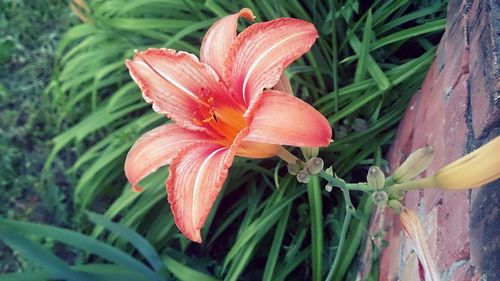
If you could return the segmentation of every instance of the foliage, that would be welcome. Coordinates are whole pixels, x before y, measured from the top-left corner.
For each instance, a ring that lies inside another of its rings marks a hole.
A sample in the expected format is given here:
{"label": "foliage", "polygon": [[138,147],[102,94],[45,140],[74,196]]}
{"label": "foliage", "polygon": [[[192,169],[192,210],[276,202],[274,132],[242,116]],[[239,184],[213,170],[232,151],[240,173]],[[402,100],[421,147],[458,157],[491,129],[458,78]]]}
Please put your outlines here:
{"label": "foliage", "polygon": [[[133,193],[124,178],[122,169],[125,154],[135,140],[147,130],[166,122],[165,118],[152,112],[141,96],[124,67],[124,60],[131,57],[135,48],[164,47],[197,53],[204,32],[216,19],[245,7],[252,8],[259,21],[282,17],[295,17],[313,22],[320,32],[320,37],[310,53],[288,69],[295,94],[314,105],[328,118],[335,130],[335,143],[320,154],[338,175],[361,181],[367,165],[381,163],[384,150],[394,136],[395,128],[412,94],[417,91],[434,56],[435,46],[445,25],[445,3],[437,1],[426,6],[404,0],[376,1],[370,6],[354,0],[309,1],[289,0],[235,2],[226,0],[178,1],[109,0],[105,1],[89,1],[88,7],[74,5],[84,22],[73,27],[65,34],[56,52],[59,67],[47,91],[61,127],[72,126],[55,137],[53,149],[44,166],[44,177],[49,178],[58,155],[70,152],[76,160],[69,172],[79,179],[72,198],[77,206],[76,216],[88,210],[104,211],[103,220],[116,220],[134,236],[133,240],[154,249],[168,267],[183,266],[184,270],[208,273],[217,279],[232,280],[289,280],[320,279],[332,270],[332,280],[350,279],[355,268],[350,267],[363,238],[371,207],[370,201],[360,196],[353,198],[358,211],[346,230],[347,236],[342,252],[337,251],[346,211],[340,193],[322,191],[319,181],[311,181],[306,188],[287,175],[282,163],[275,159],[261,160],[237,159],[223,190],[204,228],[204,243],[199,245],[190,244],[175,228],[166,200],[164,184],[168,169],[164,168],[144,180],[145,191],[140,194]],[[98,223],[86,239],[104,238],[106,246],[114,245],[113,251],[121,251],[141,264],[146,257],[119,237],[123,231],[113,231],[108,224]],[[53,274],[80,274],[98,267],[103,262],[90,256],[84,265],[66,265]],[[20,252],[19,244],[34,250],[36,246],[21,238],[14,240],[9,231],[2,228],[0,237]],[[36,233],[54,239],[55,228],[44,234],[31,225],[26,233]],[[336,255],[342,255],[341,261],[330,270]],[[81,222],[79,231],[89,231],[89,225]],[[174,276],[182,280],[193,280],[191,275]],[[108,272],[117,268],[103,265],[102,270]],[[102,236],[106,227],[113,233]],[[150,263],[147,275],[154,267]],[[53,257],[54,264],[61,263]]]}
{"label": "foliage", "polygon": [[[66,13],[61,15],[61,11],[69,10],[65,3],[47,0],[35,1],[13,1],[1,0],[0,5],[0,178],[0,215],[12,218],[62,224],[70,224],[71,196],[67,177],[63,174],[64,166],[69,165],[69,159],[65,159],[61,153],[55,160],[53,170],[44,187],[40,183],[40,173],[50,149],[50,141],[56,134],[56,115],[52,114],[50,100],[42,95],[50,79],[54,64],[54,53],[61,35],[69,26],[73,15]],[[0,245],[0,271],[30,267],[18,256],[13,256]]]}
{"label": "foliage", "polygon": [[[137,259],[126,253],[94,238],[66,229],[55,227],[4,219],[0,218],[0,236],[13,248],[24,255],[30,260],[43,268],[29,272],[15,273],[4,275],[0,280],[33,280],[37,279],[98,280],[169,280],[174,276],[180,276],[185,279],[207,280],[211,281],[215,279],[204,273],[193,270],[179,263],[166,254],[161,258],[148,241],[132,230],[115,223],[98,214],[87,212],[88,219],[94,223],[102,226],[111,232],[119,235],[122,240],[130,244],[142,255],[142,259]],[[39,245],[30,240],[25,236],[39,236],[59,242],[73,248],[83,250],[88,256],[87,260],[91,262],[71,266]]]}
{"label": "foliage", "polygon": [[[59,14],[67,8],[64,3],[56,4],[46,1],[0,1],[0,156],[0,188],[3,192],[0,196],[0,211],[1,215],[15,216],[19,219],[27,217],[36,220],[45,220],[43,213],[66,213],[67,184],[61,168],[65,163],[59,159],[55,162],[54,171],[50,176],[48,184],[44,187],[40,186],[40,172],[50,149],[50,142],[57,132],[55,124],[55,115],[49,111],[51,101],[42,95],[50,79],[54,64],[54,54],[59,38],[65,29],[69,27],[71,18],[67,13],[63,16]],[[57,216],[48,220],[58,223],[67,222],[67,217]],[[41,201],[46,204],[37,204]]]}

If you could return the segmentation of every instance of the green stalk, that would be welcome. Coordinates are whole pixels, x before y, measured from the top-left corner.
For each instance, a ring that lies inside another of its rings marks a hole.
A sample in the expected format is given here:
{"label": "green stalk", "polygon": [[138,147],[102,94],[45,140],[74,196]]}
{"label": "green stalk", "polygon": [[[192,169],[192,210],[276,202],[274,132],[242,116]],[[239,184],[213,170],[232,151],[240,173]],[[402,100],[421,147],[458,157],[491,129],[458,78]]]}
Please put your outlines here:
{"label": "green stalk", "polygon": [[344,196],[346,212],[343,224],[339,242],[338,246],[333,265],[332,265],[326,278],[327,281],[332,280],[334,274],[337,268],[344,249],[345,240],[346,238],[348,229],[350,224],[351,218],[354,212],[354,208],[351,201],[350,195],[348,190],[344,188],[342,191]]}
{"label": "green stalk", "polygon": [[312,266],[312,280],[317,281],[321,280],[322,272],[322,260],[323,238],[323,222],[322,209],[321,188],[319,182],[319,177],[313,175],[307,185],[308,187],[308,193],[310,209],[311,221]]}
{"label": "green stalk", "polygon": [[323,170],[319,173],[319,177],[320,177],[326,180],[330,184],[341,189],[345,189],[353,191],[357,191],[370,192],[375,191],[370,187],[369,187],[367,183],[346,183],[343,179],[336,177],[332,176]]}
{"label": "green stalk", "polygon": [[431,187],[435,187],[436,185],[433,177],[427,177],[425,178],[421,178],[398,184],[394,184],[390,186],[388,186],[385,190],[386,192],[391,193],[416,189],[419,189]]}
{"label": "green stalk", "polygon": [[333,277],[334,278],[330,280],[339,281],[343,280],[344,277],[355,256],[362,241],[362,239],[366,232],[366,228],[368,224],[373,204],[370,194],[364,194],[360,203],[357,209],[358,211],[356,217],[357,219],[352,221],[348,234],[344,243],[344,248],[341,254],[341,258],[339,261],[337,268],[334,269]]}

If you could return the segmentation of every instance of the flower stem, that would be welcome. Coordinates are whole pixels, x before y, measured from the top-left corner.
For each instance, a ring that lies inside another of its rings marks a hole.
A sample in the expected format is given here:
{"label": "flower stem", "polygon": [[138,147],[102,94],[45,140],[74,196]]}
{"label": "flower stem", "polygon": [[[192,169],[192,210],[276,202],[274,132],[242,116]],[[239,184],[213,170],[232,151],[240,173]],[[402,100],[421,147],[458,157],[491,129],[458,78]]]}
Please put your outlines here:
{"label": "flower stem", "polygon": [[326,180],[330,184],[337,187],[342,189],[353,190],[368,192],[372,192],[374,190],[373,189],[369,187],[367,183],[346,183],[343,179],[336,177],[333,176],[324,171],[319,172],[319,176]]}
{"label": "flower stem", "polygon": [[434,178],[432,177],[425,177],[427,178],[422,178],[402,183],[396,184],[391,185],[385,188],[385,192],[391,193],[416,189],[426,188],[431,187],[435,187]]}
{"label": "flower stem", "polygon": [[319,182],[321,182],[317,176],[313,176],[307,185],[308,187],[308,194],[309,200],[311,225],[312,263],[312,280],[321,280],[322,270],[322,252],[324,248],[323,243],[323,222],[322,205],[321,190]]}
{"label": "flower stem", "polygon": [[296,164],[299,159],[283,147],[281,145],[280,148],[276,154],[279,157],[286,162],[290,164]]}
{"label": "flower stem", "polygon": [[341,188],[342,192],[343,192],[344,198],[346,205],[345,204],[346,211],[344,220],[337,250],[333,264],[330,269],[326,278],[327,281],[332,280],[334,274],[337,268],[344,249],[344,246],[347,234],[351,219],[355,211],[355,210],[350,197],[349,190],[346,188]]}

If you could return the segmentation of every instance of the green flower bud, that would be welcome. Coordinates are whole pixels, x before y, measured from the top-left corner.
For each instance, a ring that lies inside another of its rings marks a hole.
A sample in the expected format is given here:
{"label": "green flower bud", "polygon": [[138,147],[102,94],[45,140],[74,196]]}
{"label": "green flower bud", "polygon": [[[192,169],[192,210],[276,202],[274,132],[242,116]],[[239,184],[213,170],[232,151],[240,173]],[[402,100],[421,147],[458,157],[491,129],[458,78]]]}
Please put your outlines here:
{"label": "green flower bud", "polygon": [[327,184],[325,185],[325,189],[327,192],[331,192],[333,188],[333,186],[329,184]]}
{"label": "green flower bud", "polygon": [[305,169],[300,171],[299,172],[296,177],[297,177],[297,181],[303,183],[308,183],[310,179],[310,175],[309,172]]}
{"label": "green flower bud", "polygon": [[427,146],[419,149],[410,154],[410,155],[403,163],[400,167],[396,169],[392,176],[394,181],[400,183],[408,181],[414,178],[423,172],[429,166],[432,161],[434,157],[434,151],[431,146]]}
{"label": "green flower bud", "polygon": [[372,193],[372,199],[374,203],[378,206],[383,206],[387,204],[388,200],[388,196],[386,192],[382,191],[375,191],[377,192]]}
{"label": "green flower bud", "polygon": [[395,213],[400,214],[403,210],[404,208],[402,204],[397,200],[391,199],[393,200],[389,200],[387,204],[389,208],[391,208]]}
{"label": "green flower bud", "polygon": [[383,172],[376,166],[371,166],[368,172],[367,177],[367,181],[369,186],[375,190],[382,190],[384,186],[385,182],[385,176]]}
{"label": "green flower bud", "polygon": [[322,159],[317,157],[313,157],[315,158],[312,158],[306,163],[305,168],[311,175],[315,175],[321,172],[324,166],[324,163]]}

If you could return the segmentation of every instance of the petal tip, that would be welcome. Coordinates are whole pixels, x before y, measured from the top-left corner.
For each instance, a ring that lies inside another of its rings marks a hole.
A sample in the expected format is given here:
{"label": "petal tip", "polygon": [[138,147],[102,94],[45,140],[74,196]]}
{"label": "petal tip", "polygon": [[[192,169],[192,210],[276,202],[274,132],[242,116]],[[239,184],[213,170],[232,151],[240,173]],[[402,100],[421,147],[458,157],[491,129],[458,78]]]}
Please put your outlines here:
{"label": "petal tip", "polygon": [[255,16],[252,10],[248,8],[242,8],[239,12],[239,14],[240,16],[245,18],[249,20],[250,21],[254,21],[256,17]]}
{"label": "petal tip", "polygon": [[197,230],[194,234],[194,236],[188,237],[191,241],[201,244],[202,243],[202,239],[200,230]]}
{"label": "petal tip", "polygon": [[144,188],[138,185],[132,185],[132,191],[135,193],[139,193],[143,191],[144,189]]}

